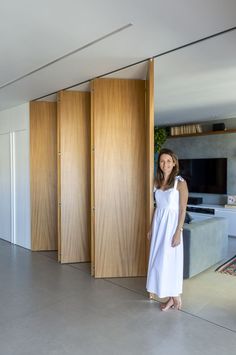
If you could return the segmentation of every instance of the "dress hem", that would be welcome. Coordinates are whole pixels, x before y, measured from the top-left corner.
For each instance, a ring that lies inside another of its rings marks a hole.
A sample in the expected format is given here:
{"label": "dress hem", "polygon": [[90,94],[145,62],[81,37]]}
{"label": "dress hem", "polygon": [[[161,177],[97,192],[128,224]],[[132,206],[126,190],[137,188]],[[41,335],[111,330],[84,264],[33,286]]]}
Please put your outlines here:
{"label": "dress hem", "polygon": [[158,293],[154,291],[149,291],[151,290],[146,289],[148,293],[152,293],[156,295],[160,298],[174,297],[178,297],[178,296],[182,295],[182,291],[177,294],[160,295],[158,295]]}

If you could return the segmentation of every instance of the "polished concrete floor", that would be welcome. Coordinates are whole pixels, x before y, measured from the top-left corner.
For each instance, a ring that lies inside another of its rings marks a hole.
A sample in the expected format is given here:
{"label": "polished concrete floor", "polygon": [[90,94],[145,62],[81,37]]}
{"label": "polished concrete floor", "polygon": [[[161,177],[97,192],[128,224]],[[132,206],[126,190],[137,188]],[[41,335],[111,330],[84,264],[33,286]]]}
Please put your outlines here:
{"label": "polished concrete floor", "polygon": [[[191,279],[184,281],[183,307],[181,311],[171,310],[167,312],[160,312],[158,302],[148,300],[145,290],[145,278],[133,278],[95,279],[90,276],[89,264],[79,264],[61,265],[56,262],[55,252],[32,252],[0,240],[0,355],[40,355],[95,354],[114,355],[119,354],[192,355],[199,354],[225,355],[236,354],[236,277],[224,275],[214,272],[215,267],[210,269]],[[228,257],[236,254],[236,238],[230,238]]]}

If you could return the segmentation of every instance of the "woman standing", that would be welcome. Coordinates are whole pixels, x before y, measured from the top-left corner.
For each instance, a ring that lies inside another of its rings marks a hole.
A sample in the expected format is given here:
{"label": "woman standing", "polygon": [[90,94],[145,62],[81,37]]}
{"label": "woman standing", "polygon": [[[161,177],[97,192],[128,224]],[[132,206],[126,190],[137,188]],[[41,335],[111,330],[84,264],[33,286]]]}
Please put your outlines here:
{"label": "woman standing", "polygon": [[177,157],[170,149],[162,149],[159,154],[157,172],[154,191],[155,195],[156,207],[153,217],[151,228],[147,238],[151,238],[147,283],[147,290],[148,292],[157,294],[160,298],[164,298],[168,297],[168,302],[161,304],[161,309],[165,311],[171,308],[181,309],[181,298],[183,279],[183,249],[182,234],[188,196],[188,191],[186,182],[182,177],[178,176],[179,166]]}

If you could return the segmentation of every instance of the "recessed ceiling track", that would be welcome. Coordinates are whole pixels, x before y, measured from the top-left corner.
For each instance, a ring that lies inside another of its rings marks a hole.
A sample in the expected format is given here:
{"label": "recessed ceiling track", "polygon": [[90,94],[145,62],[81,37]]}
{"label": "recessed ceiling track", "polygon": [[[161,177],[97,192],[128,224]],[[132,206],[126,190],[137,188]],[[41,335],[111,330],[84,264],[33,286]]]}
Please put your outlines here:
{"label": "recessed ceiling track", "polygon": [[153,58],[157,58],[161,56],[163,56],[172,52],[174,52],[182,49],[199,43],[219,36],[236,30],[236,27],[232,27],[232,28],[227,29],[213,34],[199,39],[188,43],[172,49],[161,53],[154,56]]}
{"label": "recessed ceiling track", "polygon": [[133,25],[132,23],[129,23],[113,31],[108,33],[103,36],[96,39],[72,51],[48,63],[34,70],[19,77],[0,86],[0,89],[5,88],[5,87],[17,82],[37,72],[54,64],[64,59],[81,51],[110,37],[113,36],[118,33],[127,29]]}
{"label": "recessed ceiling track", "polygon": [[[116,69],[98,76],[96,78],[98,78],[106,76],[128,68],[145,62],[149,60],[150,59],[154,59],[163,56],[167,55],[172,52],[178,51],[185,48],[196,44],[210,39],[216,37],[223,35],[229,32],[235,31],[236,27],[233,27],[213,34],[185,44],[155,55],[150,58],[147,58],[122,67]],[[64,88],[59,89],[61,90],[67,90],[72,88],[89,82],[93,79],[96,77],[77,83]],[[55,91],[55,92],[50,93],[34,99],[33,101],[39,100],[49,96],[57,93],[59,91]]]}

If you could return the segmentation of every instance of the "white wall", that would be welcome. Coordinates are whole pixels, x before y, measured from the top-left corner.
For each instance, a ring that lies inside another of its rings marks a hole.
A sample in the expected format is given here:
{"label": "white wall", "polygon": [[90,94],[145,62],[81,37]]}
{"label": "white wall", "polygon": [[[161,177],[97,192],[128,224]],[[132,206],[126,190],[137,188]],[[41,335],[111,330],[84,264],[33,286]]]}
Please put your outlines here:
{"label": "white wall", "polygon": [[0,238],[1,238],[26,248],[31,249],[30,224],[30,188],[29,155],[29,103],[0,112],[0,201]]}

